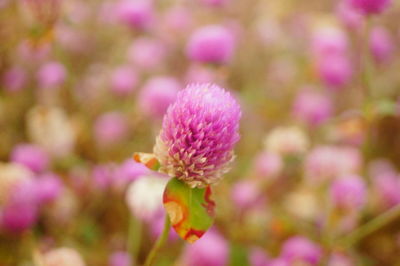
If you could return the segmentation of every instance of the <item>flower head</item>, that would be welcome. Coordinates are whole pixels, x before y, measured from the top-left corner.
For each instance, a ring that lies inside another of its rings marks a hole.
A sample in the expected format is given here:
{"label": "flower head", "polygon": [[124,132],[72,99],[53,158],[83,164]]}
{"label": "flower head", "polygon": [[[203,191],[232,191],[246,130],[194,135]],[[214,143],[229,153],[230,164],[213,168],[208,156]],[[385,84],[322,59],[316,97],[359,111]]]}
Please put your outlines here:
{"label": "flower head", "polygon": [[350,4],[351,5],[355,8],[359,10],[363,13],[367,15],[373,14],[377,14],[381,13],[391,4],[391,0],[348,0]]}
{"label": "flower head", "polygon": [[223,89],[216,85],[208,84],[193,84],[178,93],[176,101],[169,107],[163,121],[163,127],[158,137],[154,148],[154,152],[161,164],[161,170],[171,176],[184,181],[191,187],[203,187],[215,183],[221,179],[222,175],[228,171],[228,166],[233,160],[234,156],[233,149],[234,145],[239,139],[239,122],[241,115],[240,107],[231,95]]}

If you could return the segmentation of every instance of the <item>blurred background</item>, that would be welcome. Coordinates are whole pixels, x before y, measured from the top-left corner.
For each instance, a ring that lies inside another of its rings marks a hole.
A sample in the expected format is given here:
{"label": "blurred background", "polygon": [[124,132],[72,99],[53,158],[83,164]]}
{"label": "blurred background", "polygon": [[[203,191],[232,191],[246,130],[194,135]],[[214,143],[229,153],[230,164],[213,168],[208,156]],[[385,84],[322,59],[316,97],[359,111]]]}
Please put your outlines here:
{"label": "blurred background", "polygon": [[[156,265],[208,266],[237,265],[267,266],[272,265],[400,265],[400,204],[400,55],[399,1],[392,0],[307,0],[162,0],[0,0],[0,265],[70,266],[93,265],[127,266],[141,265],[163,226],[162,192],[167,178],[151,171],[131,158],[134,152],[151,152],[160,129],[164,113],[179,91],[191,83],[215,83],[231,92],[242,106],[241,138],[236,148],[236,159],[232,169],[213,190],[217,205],[215,225],[202,239],[192,245],[186,244],[172,232],[166,245],[157,257]],[[377,218],[380,222],[367,232],[357,229]],[[392,208],[391,216],[380,216]]]}

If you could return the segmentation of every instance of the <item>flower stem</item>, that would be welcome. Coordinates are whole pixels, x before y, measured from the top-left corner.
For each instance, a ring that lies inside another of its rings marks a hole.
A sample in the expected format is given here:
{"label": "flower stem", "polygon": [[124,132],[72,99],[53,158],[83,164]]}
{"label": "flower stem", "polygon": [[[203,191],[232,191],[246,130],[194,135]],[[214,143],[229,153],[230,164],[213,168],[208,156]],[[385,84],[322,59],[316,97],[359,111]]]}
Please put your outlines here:
{"label": "flower stem", "polygon": [[134,264],[136,259],[137,259],[140,247],[141,237],[141,231],[142,229],[141,222],[132,215],[130,217],[129,226],[128,239],[127,248],[130,255],[131,253],[131,259],[133,264],[135,265],[137,264]]}
{"label": "flower stem", "polygon": [[393,221],[397,218],[400,217],[400,204],[396,206],[385,212],[369,222],[362,226],[357,229],[343,239],[343,243],[346,247],[350,247],[356,244],[365,237],[383,227]]}
{"label": "flower stem", "polygon": [[171,226],[169,217],[166,213],[165,218],[164,228],[163,231],[157,240],[152,249],[148,255],[144,264],[144,266],[151,266],[159,250],[165,242],[167,240]]}

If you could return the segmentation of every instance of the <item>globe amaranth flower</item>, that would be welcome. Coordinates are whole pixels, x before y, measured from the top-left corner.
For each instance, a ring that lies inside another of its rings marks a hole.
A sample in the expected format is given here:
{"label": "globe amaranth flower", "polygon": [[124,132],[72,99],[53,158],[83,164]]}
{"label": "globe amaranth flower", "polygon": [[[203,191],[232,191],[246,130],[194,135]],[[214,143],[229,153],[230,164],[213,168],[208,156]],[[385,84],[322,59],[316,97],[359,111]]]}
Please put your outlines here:
{"label": "globe amaranth flower", "polygon": [[163,125],[160,133],[156,141],[154,152],[161,165],[160,170],[187,183],[191,187],[203,187],[217,182],[221,179],[222,175],[228,171],[229,164],[233,161],[234,157],[233,149],[234,145],[239,139],[239,122],[241,115],[240,107],[233,97],[223,89],[214,84],[193,84],[178,93],[176,101],[169,107],[163,121]]}
{"label": "globe amaranth flower", "polygon": [[348,0],[349,4],[353,6],[355,8],[359,10],[364,14],[368,15],[375,14],[379,14],[383,12],[391,3],[393,1],[389,0]]}

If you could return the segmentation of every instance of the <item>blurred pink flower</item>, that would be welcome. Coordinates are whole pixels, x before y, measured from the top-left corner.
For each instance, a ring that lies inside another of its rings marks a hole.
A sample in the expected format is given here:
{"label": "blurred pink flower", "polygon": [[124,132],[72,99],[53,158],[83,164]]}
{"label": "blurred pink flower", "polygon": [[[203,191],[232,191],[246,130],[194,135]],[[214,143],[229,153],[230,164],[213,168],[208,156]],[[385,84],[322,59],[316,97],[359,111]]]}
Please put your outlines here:
{"label": "blurred pink flower", "polygon": [[231,1],[229,0],[197,0],[206,5],[208,5],[212,7],[221,7],[226,5]]}
{"label": "blurred pink flower", "polygon": [[310,125],[318,125],[324,122],[332,116],[333,110],[333,105],[330,98],[324,94],[311,91],[304,90],[300,92],[295,100],[293,108],[293,115],[302,121],[306,122]]}
{"label": "blurred pink flower", "polygon": [[296,265],[297,263],[301,264],[303,263],[309,265],[319,265],[320,261],[322,258],[322,250],[319,246],[308,239],[304,237],[300,236],[294,236],[285,241],[282,247],[281,253],[281,257],[288,261],[290,265]]}
{"label": "blurred pink flower", "polygon": [[134,0],[136,1],[128,0],[121,0],[118,4],[117,2],[114,12],[114,14],[119,22],[123,23],[129,27],[133,29],[142,30],[146,30],[150,27],[153,22],[154,18],[153,9],[153,4],[151,0]]}
{"label": "blurred pink flower", "polygon": [[355,8],[359,9],[362,13],[367,14],[365,15],[379,14],[381,13],[391,5],[392,0],[348,0],[351,5]]}
{"label": "blurred pink flower", "polygon": [[224,27],[220,25],[209,25],[198,29],[193,33],[188,42],[186,48],[186,55],[192,60],[207,63],[211,63],[222,64],[229,63],[232,59],[234,55],[235,45],[235,39],[233,33],[229,29]]}
{"label": "blurred pink flower", "polygon": [[353,68],[352,63],[347,56],[339,55],[337,56],[326,56],[317,60],[316,62],[317,72],[321,79],[329,88],[333,90],[337,90],[349,84],[352,78],[353,74]]}
{"label": "blurred pink flower", "polygon": [[132,92],[135,88],[138,82],[138,78],[137,74],[131,67],[127,66],[120,66],[114,70],[111,76],[111,82],[110,87],[111,91],[117,95],[121,96],[125,96]]}
{"label": "blurred pink flower", "polygon": [[254,248],[251,248],[249,256],[250,265],[253,266],[265,266],[269,265],[269,262],[270,260],[265,251],[261,248],[257,247],[252,247]]}
{"label": "blurred pink flower", "polygon": [[39,146],[34,144],[20,144],[15,146],[11,154],[10,158],[13,162],[21,164],[28,168],[34,172],[41,172],[47,169],[49,165],[50,161],[49,154]]}
{"label": "blurred pink flower", "polygon": [[99,116],[96,120],[94,126],[94,135],[97,143],[101,146],[107,146],[118,143],[127,137],[128,132],[128,128],[127,119],[124,114],[116,111],[112,112],[105,113]]}
{"label": "blurred pink flower", "polygon": [[181,260],[183,264],[181,265],[192,266],[221,266],[228,265],[229,248],[226,240],[218,233],[214,230],[210,230],[199,240],[191,245],[187,245],[183,253]]}
{"label": "blurred pink flower", "polygon": [[333,181],[333,182],[330,188],[330,196],[331,200],[335,206],[341,209],[349,211],[353,211],[361,209],[364,205],[366,201],[367,197],[367,190],[366,185],[362,178],[358,176],[354,175],[345,175]]}
{"label": "blurred pink flower", "polygon": [[132,266],[131,259],[131,257],[129,253],[124,251],[116,251],[111,254],[109,258],[109,266]]}
{"label": "blurred pink flower", "polygon": [[246,180],[242,181],[236,182],[232,189],[231,194],[232,201],[236,208],[243,210],[253,207],[260,201],[260,193],[258,185],[251,181]]}
{"label": "blurred pink flower", "polygon": [[137,69],[150,71],[154,71],[155,68],[159,68],[165,60],[167,50],[164,44],[160,40],[152,38],[146,37],[142,37],[136,39],[129,48],[127,53],[128,58],[130,62],[134,64]]}
{"label": "blurred pink flower", "polygon": [[66,71],[65,66],[58,62],[49,62],[43,65],[42,65],[37,74],[37,78],[39,83],[39,87],[47,89],[52,89],[56,88],[60,86],[65,82],[66,76]]}
{"label": "blurred pink flower", "polygon": [[283,161],[280,155],[274,153],[268,152],[263,152],[258,154],[255,158],[254,165],[254,170],[256,175],[260,177],[270,179],[268,178],[274,177],[280,173],[283,169]]}
{"label": "blurred pink flower", "polygon": [[339,19],[344,25],[353,30],[360,30],[364,22],[364,18],[360,11],[356,9],[351,5],[350,5],[348,0],[343,0],[338,4],[337,8],[336,13]]}
{"label": "blurred pink flower", "polygon": [[61,195],[63,188],[63,184],[59,176],[55,174],[51,173],[47,173],[40,176],[35,180],[36,186],[36,190],[38,201],[41,204],[49,203],[53,202]]}
{"label": "blurred pink flower", "polygon": [[389,61],[392,57],[395,49],[393,40],[390,34],[385,28],[381,27],[376,27],[372,29],[370,39],[370,44],[369,42],[371,52],[375,59],[378,63],[384,63]]}
{"label": "blurred pink flower", "polygon": [[11,92],[16,92],[21,90],[25,87],[27,80],[27,76],[25,71],[22,67],[16,66],[14,66],[6,71],[3,76],[2,79],[2,84],[5,90]]}
{"label": "blurred pink flower", "polygon": [[181,87],[178,81],[172,77],[164,76],[157,76],[159,77],[154,77],[146,82],[142,88],[138,98],[140,110],[142,111],[144,115],[153,119],[161,119],[166,112],[171,103],[175,101],[177,94]]}

